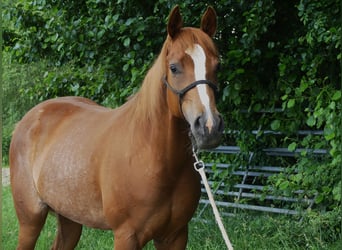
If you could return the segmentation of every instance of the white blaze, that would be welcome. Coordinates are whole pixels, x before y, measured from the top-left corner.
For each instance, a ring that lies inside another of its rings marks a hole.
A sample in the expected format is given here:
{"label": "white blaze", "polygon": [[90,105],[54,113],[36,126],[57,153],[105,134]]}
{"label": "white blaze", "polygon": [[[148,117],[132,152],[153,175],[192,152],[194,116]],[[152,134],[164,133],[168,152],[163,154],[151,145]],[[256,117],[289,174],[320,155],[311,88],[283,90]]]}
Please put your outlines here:
{"label": "white blaze", "polygon": [[[195,81],[201,80],[205,80],[206,78],[206,56],[203,49],[199,44],[195,44],[193,48],[188,49],[184,52],[187,54],[192,58],[194,65]],[[207,85],[203,84],[200,84],[196,86],[200,99],[204,107],[207,114],[207,121],[206,125],[208,128],[210,134],[213,124],[213,116],[210,109],[210,103],[209,96],[207,92]]]}

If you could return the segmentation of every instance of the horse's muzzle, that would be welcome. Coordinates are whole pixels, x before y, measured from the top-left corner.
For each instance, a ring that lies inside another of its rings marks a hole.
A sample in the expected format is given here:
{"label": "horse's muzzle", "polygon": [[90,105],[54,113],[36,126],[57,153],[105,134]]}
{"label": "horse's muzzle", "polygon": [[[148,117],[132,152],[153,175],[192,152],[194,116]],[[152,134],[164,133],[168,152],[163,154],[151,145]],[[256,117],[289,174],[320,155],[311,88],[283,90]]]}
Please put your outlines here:
{"label": "horse's muzzle", "polygon": [[191,131],[193,142],[198,149],[209,149],[217,147],[220,143],[224,128],[224,123],[221,114],[216,114],[212,117],[208,118],[205,113],[196,118],[191,126]]}

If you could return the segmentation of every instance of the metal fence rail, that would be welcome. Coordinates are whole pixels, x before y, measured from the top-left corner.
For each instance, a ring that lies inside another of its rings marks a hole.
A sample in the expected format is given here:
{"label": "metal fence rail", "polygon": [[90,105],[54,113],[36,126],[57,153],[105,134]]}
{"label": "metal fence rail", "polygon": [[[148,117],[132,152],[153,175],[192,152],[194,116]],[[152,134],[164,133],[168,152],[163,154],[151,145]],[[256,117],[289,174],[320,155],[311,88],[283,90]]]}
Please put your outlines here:
{"label": "metal fence rail", "polygon": [[[217,163],[206,162],[206,171],[210,186],[212,187],[213,193],[216,198],[216,203],[224,215],[230,214],[238,209],[250,210],[282,214],[297,215],[313,206],[317,193],[310,196],[304,195],[304,191],[299,189],[289,195],[279,195],[267,194],[266,190],[273,192],[274,187],[267,185],[260,184],[260,178],[264,183],[267,178],[280,173],[285,173],[287,166],[282,165],[280,160],[277,164],[271,166],[250,164],[233,169],[232,164],[223,162]],[[301,154],[304,150],[310,154],[318,157],[329,153],[324,149],[304,149],[298,148],[292,152],[287,149],[289,148],[275,147],[261,149],[261,152],[268,157],[295,157]],[[239,146],[221,146],[208,152],[220,155],[237,155],[241,152]],[[224,179],[217,181],[214,176],[220,175],[224,171],[228,171],[230,175],[235,177],[238,181],[230,185],[228,190]],[[202,187],[202,197],[200,201],[199,217],[208,208],[209,202],[205,193],[205,189]],[[297,133],[303,135],[313,134],[316,135],[322,135],[324,131],[308,131],[302,130]],[[249,164],[254,156],[255,152],[249,152]],[[273,135],[270,130],[265,133]],[[302,209],[294,209],[299,206]],[[252,133],[257,133],[257,131],[252,131]],[[213,172],[212,168],[216,169]]]}

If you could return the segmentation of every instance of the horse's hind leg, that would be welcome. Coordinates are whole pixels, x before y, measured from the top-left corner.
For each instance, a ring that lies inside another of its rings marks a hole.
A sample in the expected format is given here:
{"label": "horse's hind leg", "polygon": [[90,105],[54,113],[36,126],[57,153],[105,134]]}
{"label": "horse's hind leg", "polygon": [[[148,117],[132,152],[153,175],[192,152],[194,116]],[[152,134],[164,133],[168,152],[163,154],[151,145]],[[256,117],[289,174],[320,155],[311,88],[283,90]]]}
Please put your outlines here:
{"label": "horse's hind leg", "polygon": [[68,219],[61,215],[57,214],[58,225],[58,229],[56,238],[53,245],[52,249],[56,249],[71,250],[75,248],[80,238],[82,230],[82,225]]}
{"label": "horse's hind leg", "polygon": [[12,190],[14,203],[19,223],[19,231],[18,244],[17,249],[34,249],[36,242],[43,227],[48,213],[48,207],[40,201],[34,189],[27,186],[23,180],[21,180],[21,185],[15,185],[16,181],[20,181],[13,178],[12,181]]}
{"label": "horse's hind leg", "polygon": [[[37,240],[44,225],[46,218],[47,214],[47,210],[45,211],[33,212],[32,214],[30,210],[30,215],[29,215],[24,211],[21,210],[18,214],[18,215],[19,223],[19,231],[18,244],[17,249],[34,249]],[[25,214],[24,216],[20,215],[19,214]]]}

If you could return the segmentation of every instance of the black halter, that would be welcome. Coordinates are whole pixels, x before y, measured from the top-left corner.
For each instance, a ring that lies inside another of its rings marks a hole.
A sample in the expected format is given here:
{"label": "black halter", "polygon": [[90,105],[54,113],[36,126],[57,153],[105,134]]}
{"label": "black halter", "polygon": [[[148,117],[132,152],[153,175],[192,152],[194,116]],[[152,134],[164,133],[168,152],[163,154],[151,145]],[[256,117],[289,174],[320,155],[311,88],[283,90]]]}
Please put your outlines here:
{"label": "black halter", "polygon": [[199,80],[192,83],[184,88],[180,90],[178,90],[171,86],[168,82],[166,76],[163,77],[163,82],[172,92],[178,96],[179,100],[179,105],[181,113],[183,114],[182,108],[181,107],[181,103],[182,99],[186,93],[198,85],[202,84],[206,84],[214,91],[215,97],[215,99],[218,93],[218,88],[215,84],[208,80]]}
{"label": "black halter", "polygon": [[206,84],[212,89],[213,89],[215,96],[215,98],[218,92],[218,88],[215,84],[208,80],[199,80],[192,83],[184,88],[180,90],[178,90],[172,87],[168,82],[166,78],[166,76],[164,76],[163,79],[163,83],[174,93],[178,96],[180,100],[183,98],[186,93],[198,85],[202,84]]}

